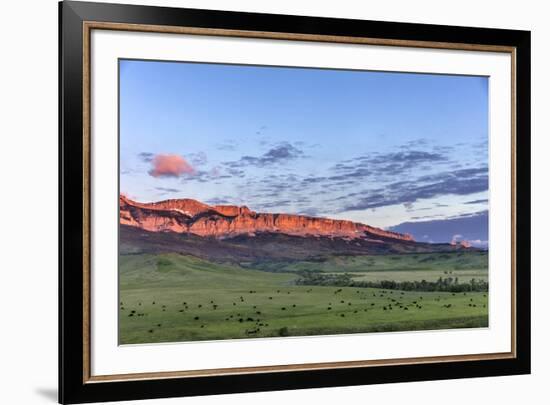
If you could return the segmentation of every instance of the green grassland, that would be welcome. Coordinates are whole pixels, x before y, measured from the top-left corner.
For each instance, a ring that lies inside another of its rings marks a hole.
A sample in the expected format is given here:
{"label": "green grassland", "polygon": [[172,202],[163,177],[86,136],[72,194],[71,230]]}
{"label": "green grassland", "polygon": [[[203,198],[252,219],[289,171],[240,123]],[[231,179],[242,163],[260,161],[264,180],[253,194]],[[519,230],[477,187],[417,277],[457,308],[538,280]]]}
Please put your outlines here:
{"label": "green grassland", "polygon": [[358,272],[411,271],[437,271],[444,277],[449,271],[466,270],[480,270],[486,273],[488,266],[488,253],[484,251],[466,251],[431,253],[398,254],[384,255],[343,255],[333,256],[314,261],[295,261],[282,264],[275,262],[257,263],[256,267],[269,271],[287,271],[291,272],[304,271],[318,271],[330,273],[337,272],[354,273]]}
{"label": "green grassland", "polygon": [[440,277],[444,278],[448,277],[457,278],[459,283],[466,283],[473,279],[487,281],[488,277],[488,274],[486,270],[479,268],[480,269],[464,270],[404,270],[388,271],[369,271],[353,273],[349,273],[354,281],[380,281],[384,280],[401,282],[406,281],[420,281],[425,280],[429,282],[436,282]]}
{"label": "green grassland", "polygon": [[487,280],[487,253],[474,251],[469,252],[372,256],[352,256],[332,257],[322,261],[300,261],[278,265],[275,273],[272,268],[273,264],[266,262],[257,270],[235,264],[222,264],[176,253],[128,254],[120,256],[120,304],[119,311],[121,344],[166,342],[288,336],[474,327],[488,326],[487,292],[460,293],[388,290],[369,288],[295,285],[301,271],[348,272],[355,278],[370,277],[376,281],[385,275],[396,281],[425,280],[441,277],[458,277],[466,281],[472,278]]}

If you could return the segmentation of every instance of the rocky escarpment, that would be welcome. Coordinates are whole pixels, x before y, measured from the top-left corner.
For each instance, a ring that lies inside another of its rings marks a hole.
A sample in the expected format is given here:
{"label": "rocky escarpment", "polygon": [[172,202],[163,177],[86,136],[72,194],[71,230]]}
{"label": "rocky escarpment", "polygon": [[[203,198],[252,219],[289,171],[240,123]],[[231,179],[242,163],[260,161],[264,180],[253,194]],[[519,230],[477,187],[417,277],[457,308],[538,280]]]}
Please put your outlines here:
{"label": "rocky escarpment", "polygon": [[215,206],[210,206],[192,199],[179,199],[150,203],[139,203],[120,195],[119,205],[120,209],[120,224],[141,228],[151,232],[159,232],[168,231],[220,238],[230,237],[244,234],[253,235],[260,233],[278,233],[296,236],[319,236],[352,239],[368,239],[374,242],[386,239],[405,241],[413,241],[412,236],[390,231],[351,221],[286,214],[257,213],[244,206],[219,205]]}

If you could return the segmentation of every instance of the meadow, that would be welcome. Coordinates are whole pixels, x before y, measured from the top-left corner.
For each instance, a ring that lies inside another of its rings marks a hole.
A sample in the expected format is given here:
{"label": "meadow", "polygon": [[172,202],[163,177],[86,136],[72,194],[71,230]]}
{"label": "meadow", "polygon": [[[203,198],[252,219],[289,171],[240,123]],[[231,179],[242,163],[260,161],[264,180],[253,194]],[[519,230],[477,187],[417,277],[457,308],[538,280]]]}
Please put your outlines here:
{"label": "meadow", "polygon": [[145,253],[125,254],[120,256],[120,301],[119,306],[120,344],[152,343],[185,341],[316,335],[415,330],[484,327],[488,326],[488,292],[405,291],[347,286],[296,285],[304,271],[331,274],[345,273],[355,279],[379,280],[383,277],[399,281],[427,281],[450,277],[466,282],[471,279],[487,280],[487,252],[469,252],[368,256],[332,257],[322,261],[303,261],[280,264],[266,262],[258,270],[233,263],[218,263],[190,256],[173,253]]}

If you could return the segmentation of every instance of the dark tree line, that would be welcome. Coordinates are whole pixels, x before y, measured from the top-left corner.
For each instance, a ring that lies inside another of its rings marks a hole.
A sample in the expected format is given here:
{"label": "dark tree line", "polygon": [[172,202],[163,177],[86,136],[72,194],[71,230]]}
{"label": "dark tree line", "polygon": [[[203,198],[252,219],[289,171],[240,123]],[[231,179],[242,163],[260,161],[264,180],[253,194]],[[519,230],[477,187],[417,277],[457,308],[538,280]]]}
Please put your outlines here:
{"label": "dark tree line", "polygon": [[424,280],[418,281],[394,281],[390,280],[372,281],[356,281],[352,279],[352,276],[346,273],[342,274],[331,274],[315,272],[301,272],[300,277],[296,282],[297,285],[337,286],[344,287],[374,288],[409,291],[421,291],[432,292],[436,291],[461,293],[462,292],[488,292],[488,281],[472,279],[466,283],[460,283],[458,279],[450,277],[446,278],[441,277],[436,281],[428,281]]}

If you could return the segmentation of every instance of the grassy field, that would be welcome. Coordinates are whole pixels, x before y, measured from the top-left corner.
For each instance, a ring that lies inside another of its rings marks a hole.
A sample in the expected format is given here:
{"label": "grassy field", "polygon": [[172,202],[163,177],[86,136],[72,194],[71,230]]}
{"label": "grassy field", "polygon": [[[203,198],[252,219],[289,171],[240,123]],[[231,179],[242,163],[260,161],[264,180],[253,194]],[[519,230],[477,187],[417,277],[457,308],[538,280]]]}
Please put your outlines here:
{"label": "grassy field", "polygon": [[[234,265],[214,263],[189,256],[174,254],[131,254],[120,256],[120,344],[209,340],[254,337],[287,336],[469,327],[482,327],[488,325],[487,293],[479,292],[458,293],[385,290],[368,288],[307,286],[294,285],[299,274],[288,272],[270,272],[255,270]],[[337,257],[321,262],[288,263],[284,271],[319,270],[327,272],[350,272],[355,277],[382,277],[385,273],[393,280],[431,279],[438,276],[487,279],[487,254],[482,252],[356,257]],[[269,269],[269,263],[265,263],[264,271]]]}
{"label": "grassy field", "polygon": [[441,270],[419,270],[373,271],[353,273],[349,273],[355,281],[377,281],[388,280],[400,282],[405,281],[420,281],[425,280],[431,282],[437,281],[440,277],[444,278],[448,277],[457,278],[459,283],[466,283],[473,279],[487,281],[488,277],[487,269],[475,269],[473,270],[451,270],[447,271]]}
{"label": "grassy field", "polygon": [[279,263],[267,262],[258,266],[267,271],[320,271],[329,273],[340,272],[355,273],[359,272],[410,271],[432,271],[439,272],[443,276],[447,276],[448,272],[454,272],[458,270],[480,270],[486,274],[488,266],[488,253],[484,251],[461,251],[457,252],[423,253],[391,255],[351,256],[334,256],[320,261],[303,261],[291,262],[281,266]]}

